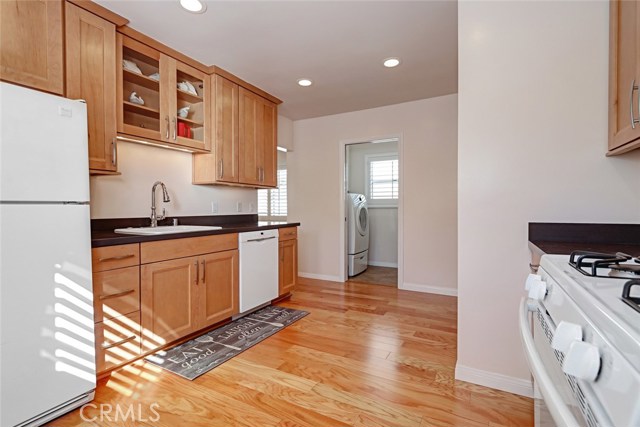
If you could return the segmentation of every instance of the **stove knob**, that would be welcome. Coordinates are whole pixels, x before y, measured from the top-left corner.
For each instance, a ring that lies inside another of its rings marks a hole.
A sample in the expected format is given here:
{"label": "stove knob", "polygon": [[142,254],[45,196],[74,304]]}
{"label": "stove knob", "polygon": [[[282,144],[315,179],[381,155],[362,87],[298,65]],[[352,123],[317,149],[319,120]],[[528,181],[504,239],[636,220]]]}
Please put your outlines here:
{"label": "stove knob", "polygon": [[552,342],[552,349],[567,353],[573,341],[582,341],[583,337],[582,333],[582,329],[579,325],[569,322],[561,321],[557,327]]}
{"label": "stove knob", "polygon": [[528,293],[528,297],[535,300],[539,301],[543,300],[547,293],[547,286],[546,282],[541,280],[537,281],[532,281]]}
{"label": "stove knob", "polygon": [[590,343],[579,341],[574,341],[565,355],[562,368],[564,373],[586,381],[595,381],[600,370],[601,361],[599,351],[597,347]]}
{"label": "stove knob", "polygon": [[536,274],[529,274],[526,280],[525,285],[525,290],[528,291],[530,290],[531,286],[532,283],[536,281],[542,281],[542,277],[540,275]]}

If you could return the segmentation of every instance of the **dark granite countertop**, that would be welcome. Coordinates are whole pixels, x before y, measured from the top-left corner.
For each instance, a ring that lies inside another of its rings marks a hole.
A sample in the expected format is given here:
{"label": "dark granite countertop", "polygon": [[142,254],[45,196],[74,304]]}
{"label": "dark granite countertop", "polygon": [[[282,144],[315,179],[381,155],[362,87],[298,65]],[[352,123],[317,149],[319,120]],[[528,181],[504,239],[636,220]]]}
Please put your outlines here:
{"label": "dark granite countertop", "polygon": [[563,254],[567,255],[576,250],[581,250],[611,253],[622,252],[635,257],[640,256],[640,224],[598,224],[576,223],[529,223],[529,246],[533,253],[539,257],[544,254]]}
{"label": "dark granite countertop", "polygon": [[[178,233],[148,236],[124,234],[119,234],[112,231],[117,228],[149,226],[149,218],[102,219],[92,220],[92,247],[100,247],[152,241],[175,239],[232,233],[236,233],[299,226],[300,222],[258,221],[257,215],[228,215],[222,216],[177,217],[180,225],[211,225],[223,227],[221,229],[195,232]],[[159,221],[159,225],[170,225],[172,218],[163,221]]]}

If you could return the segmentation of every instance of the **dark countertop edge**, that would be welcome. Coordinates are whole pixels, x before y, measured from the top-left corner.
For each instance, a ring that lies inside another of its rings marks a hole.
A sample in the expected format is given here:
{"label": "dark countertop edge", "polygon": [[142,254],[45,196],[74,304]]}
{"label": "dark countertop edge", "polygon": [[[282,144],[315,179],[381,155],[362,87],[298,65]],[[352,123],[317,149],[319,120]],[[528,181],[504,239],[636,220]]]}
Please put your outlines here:
{"label": "dark countertop edge", "polygon": [[98,231],[92,232],[92,248],[146,242],[194,237],[199,237],[213,235],[246,232],[300,226],[299,222],[275,224],[259,225],[255,223],[251,224],[236,224],[225,226],[219,230],[213,230],[197,232],[193,232],[169,234],[149,236],[119,234],[112,231]]}
{"label": "dark countertop edge", "polygon": [[608,253],[622,252],[635,257],[640,256],[640,244],[597,243],[587,242],[569,242],[529,240],[529,248],[538,258],[545,254],[552,254],[569,255],[572,251],[579,250],[583,250]]}
{"label": "dark countertop edge", "polygon": [[530,222],[528,225],[528,240],[532,242],[543,242],[570,243],[576,245],[576,251],[580,245],[584,246],[588,245],[592,246],[599,245],[623,245],[640,246],[640,224],[617,224],[595,223],[550,223]]}

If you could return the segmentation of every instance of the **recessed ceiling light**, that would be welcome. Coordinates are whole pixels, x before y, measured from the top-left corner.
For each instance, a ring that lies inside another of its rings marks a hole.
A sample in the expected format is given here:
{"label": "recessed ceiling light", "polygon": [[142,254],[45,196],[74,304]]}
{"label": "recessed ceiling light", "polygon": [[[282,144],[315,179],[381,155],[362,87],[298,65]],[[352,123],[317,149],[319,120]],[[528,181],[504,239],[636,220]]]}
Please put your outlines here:
{"label": "recessed ceiling light", "polygon": [[297,81],[300,86],[307,87],[312,85],[313,84],[312,80],[304,78],[302,78]]}
{"label": "recessed ceiling light", "polygon": [[199,0],[180,0],[180,5],[186,10],[192,13],[204,13],[206,10],[206,5],[202,2]]}
{"label": "recessed ceiling light", "polygon": [[400,64],[400,60],[399,58],[391,57],[393,58],[388,58],[383,61],[383,65],[388,68],[392,68],[397,66]]}

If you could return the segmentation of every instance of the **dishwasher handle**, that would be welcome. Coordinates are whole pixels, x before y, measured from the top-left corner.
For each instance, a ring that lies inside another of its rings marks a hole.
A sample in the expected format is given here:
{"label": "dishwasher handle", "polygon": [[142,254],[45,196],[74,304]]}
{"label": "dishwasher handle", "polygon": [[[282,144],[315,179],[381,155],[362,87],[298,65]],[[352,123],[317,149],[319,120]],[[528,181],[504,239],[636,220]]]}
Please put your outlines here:
{"label": "dishwasher handle", "polygon": [[245,242],[260,242],[273,239],[276,239],[276,237],[274,236],[270,237],[268,237],[252,239],[249,239]]}

